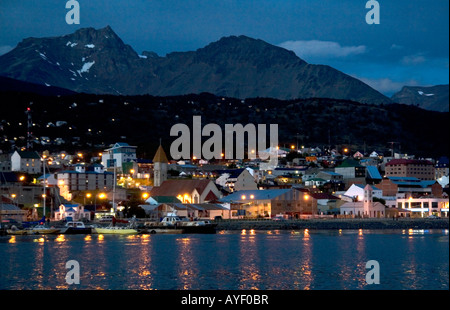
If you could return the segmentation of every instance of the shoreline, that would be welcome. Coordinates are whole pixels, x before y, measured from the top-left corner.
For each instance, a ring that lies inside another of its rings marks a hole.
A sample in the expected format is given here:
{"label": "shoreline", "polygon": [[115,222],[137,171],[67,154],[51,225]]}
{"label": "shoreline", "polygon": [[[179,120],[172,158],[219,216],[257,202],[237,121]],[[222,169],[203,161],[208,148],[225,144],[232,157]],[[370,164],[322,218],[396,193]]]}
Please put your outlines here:
{"label": "shoreline", "polygon": [[251,229],[258,230],[294,230],[298,229],[321,230],[346,229],[350,230],[355,229],[449,229],[449,219],[418,219],[400,218],[397,220],[387,219],[318,219],[296,220],[270,221],[272,220],[235,220],[229,221],[225,220],[217,222],[216,230],[247,230]]}

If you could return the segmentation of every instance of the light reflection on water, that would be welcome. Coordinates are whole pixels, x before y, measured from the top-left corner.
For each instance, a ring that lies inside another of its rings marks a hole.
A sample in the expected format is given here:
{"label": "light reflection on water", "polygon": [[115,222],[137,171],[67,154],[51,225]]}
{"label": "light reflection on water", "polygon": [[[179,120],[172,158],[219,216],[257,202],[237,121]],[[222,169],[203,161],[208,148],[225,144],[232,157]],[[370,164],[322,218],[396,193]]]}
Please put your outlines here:
{"label": "light reflection on water", "polygon": [[[215,235],[142,235],[122,236],[100,235],[8,236],[0,238],[0,289],[178,289],[224,289],[260,290],[270,289],[279,290],[352,289],[449,289],[448,266],[448,231],[413,230],[393,231],[355,230],[318,231],[305,229],[296,231],[258,231],[250,230],[234,232],[222,231]],[[366,263],[370,260],[377,260],[380,264],[381,285],[367,285],[365,281]],[[66,269],[65,262],[74,259],[80,263],[80,285],[70,285],[65,282]]]}

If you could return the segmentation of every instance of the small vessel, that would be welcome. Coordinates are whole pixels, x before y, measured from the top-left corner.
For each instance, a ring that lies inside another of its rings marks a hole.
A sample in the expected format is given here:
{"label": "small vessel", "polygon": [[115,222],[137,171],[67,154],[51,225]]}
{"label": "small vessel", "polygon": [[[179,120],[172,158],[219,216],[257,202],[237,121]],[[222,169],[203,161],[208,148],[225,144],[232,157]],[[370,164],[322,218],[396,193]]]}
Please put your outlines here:
{"label": "small vessel", "polygon": [[167,233],[173,230],[172,234],[173,233],[187,233],[185,234],[193,233],[208,234],[212,234],[216,233],[215,227],[216,229],[217,224],[206,220],[190,221],[191,220],[181,218],[172,213],[165,217],[159,222],[146,222],[144,225],[146,231],[151,233],[155,233],[162,232]]}
{"label": "small vessel", "polygon": [[139,232],[135,229],[126,227],[114,226],[107,226],[109,227],[98,228],[100,227],[95,228],[95,231],[99,234],[118,234],[122,235],[127,234],[136,234]]}
{"label": "small vessel", "polygon": [[24,235],[28,234],[29,231],[30,233],[30,229],[20,229],[16,226],[14,225],[9,229],[6,230],[7,234],[12,235]]}
{"label": "small vessel", "polygon": [[129,224],[130,225],[124,226],[116,226],[116,222],[122,223],[128,221],[119,220],[114,217],[113,217],[110,225],[106,227],[96,227],[95,229],[96,233],[101,234],[117,234],[121,235],[132,234],[137,234],[138,232],[139,231],[133,228],[135,223],[135,217],[133,217],[133,218]]}
{"label": "small vessel", "polygon": [[32,232],[29,234],[55,234],[59,232],[60,230],[60,229],[52,227],[48,227],[42,224],[39,224],[27,231]]}
{"label": "small vessel", "polygon": [[61,229],[61,233],[66,234],[89,234],[92,232],[92,228],[90,227],[86,227],[84,223],[82,222],[78,222],[70,221],[66,223],[65,227]]}

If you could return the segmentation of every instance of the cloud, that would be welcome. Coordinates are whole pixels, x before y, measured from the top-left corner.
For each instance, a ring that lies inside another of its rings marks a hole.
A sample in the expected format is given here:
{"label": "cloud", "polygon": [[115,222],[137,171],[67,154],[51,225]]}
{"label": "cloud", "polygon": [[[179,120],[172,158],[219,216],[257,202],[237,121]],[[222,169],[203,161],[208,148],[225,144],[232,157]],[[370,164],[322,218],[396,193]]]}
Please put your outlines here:
{"label": "cloud", "polygon": [[405,65],[417,65],[423,63],[428,60],[421,54],[414,54],[416,55],[411,55],[405,56],[401,59],[401,63]]}
{"label": "cloud", "polygon": [[390,96],[397,92],[401,90],[403,86],[418,86],[421,84],[417,81],[412,79],[403,81],[395,81],[391,79],[387,78],[381,78],[377,79],[360,77],[354,76],[356,78],[360,80],[381,93],[386,94],[384,95]]}
{"label": "cloud", "polygon": [[305,58],[311,57],[326,58],[341,58],[353,55],[363,54],[367,51],[367,47],[363,45],[355,46],[342,46],[337,42],[331,41],[309,40],[299,40],[297,41],[287,41],[279,44],[279,46],[292,51],[296,53],[298,57]]}
{"label": "cloud", "polygon": [[5,46],[0,46],[0,55],[1,55],[5,54],[13,49],[13,47],[8,45],[3,45]]}
{"label": "cloud", "polygon": [[402,50],[404,47],[400,45],[394,44],[392,44],[390,48],[392,50]]}

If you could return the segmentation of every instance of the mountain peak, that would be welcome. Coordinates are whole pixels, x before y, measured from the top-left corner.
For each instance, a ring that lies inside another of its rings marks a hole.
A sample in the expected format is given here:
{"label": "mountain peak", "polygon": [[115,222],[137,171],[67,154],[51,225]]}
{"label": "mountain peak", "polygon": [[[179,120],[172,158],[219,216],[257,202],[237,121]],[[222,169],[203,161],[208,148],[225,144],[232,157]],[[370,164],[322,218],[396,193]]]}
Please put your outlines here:
{"label": "mountain peak", "polygon": [[330,67],[308,64],[289,50],[244,35],[224,37],[195,51],[172,53],[162,57],[150,52],[139,55],[116,34],[109,25],[100,29],[82,28],[71,34],[59,37],[26,39],[14,49],[5,55],[0,56],[0,75],[34,83],[56,86],[80,92],[136,95],[141,94],[149,94],[157,96],[165,96],[207,92],[217,95],[239,98],[268,97],[279,99],[289,99],[319,97],[350,100],[366,103],[389,103],[389,99],[360,81]]}
{"label": "mountain peak", "polygon": [[204,47],[197,50],[198,55],[219,55],[224,56],[237,57],[242,60],[254,61],[259,62],[263,60],[263,62],[276,63],[281,62],[285,64],[299,63],[306,64],[306,62],[301,59],[293,52],[283,48],[273,45],[262,40],[253,38],[243,35],[237,36],[234,35],[230,36],[226,36],[221,38],[217,41],[211,43]]}
{"label": "mountain peak", "polygon": [[449,112],[449,106],[448,104],[449,100],[449,86],[447,83],[446,85],[424,86],[403,86],[401,90],[393,95],[391,98],[394,102],[411,105],[416,105],[424,109],[442,112]]}

